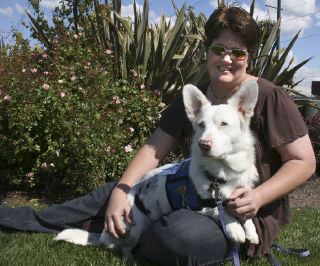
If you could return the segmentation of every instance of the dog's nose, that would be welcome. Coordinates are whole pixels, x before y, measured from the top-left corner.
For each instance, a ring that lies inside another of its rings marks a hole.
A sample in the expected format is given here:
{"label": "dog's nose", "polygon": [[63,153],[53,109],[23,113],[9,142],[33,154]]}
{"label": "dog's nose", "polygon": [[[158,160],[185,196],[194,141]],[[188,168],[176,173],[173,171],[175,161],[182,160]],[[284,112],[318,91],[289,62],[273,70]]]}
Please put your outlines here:
{"label": "dog's nose", "polygon": [[210,149],[212,146],[212,142],[211,140],[201,139],[200,139],[198,144],[201,150],[206,151],[210,150]]}

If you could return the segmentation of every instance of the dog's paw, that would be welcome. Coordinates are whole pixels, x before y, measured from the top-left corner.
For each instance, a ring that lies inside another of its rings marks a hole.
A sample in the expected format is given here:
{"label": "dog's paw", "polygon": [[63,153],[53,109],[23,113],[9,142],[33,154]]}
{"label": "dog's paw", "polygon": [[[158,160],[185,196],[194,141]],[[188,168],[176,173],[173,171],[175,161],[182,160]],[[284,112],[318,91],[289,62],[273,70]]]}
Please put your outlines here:
{"label": "dog's paw", "polygon": [[226,230],[230,238],[233,242],[242,243],[244,243],[246,239],[245,231],[244,231],[242,227],[239,223],[234,222],[226,225]]}
{"label": "dog's paw", "polygon": [[245,231],[246,239],[251,243],[255,244],[259,244],[259,239],[258,235],[256,231],[255,225],[253,223],[251,219],[248,219],[243,225],[243,227]]}
{"label": "dog's paw", "polygon": [[246,238],[250,243],[255,244],[259,244],[259,239],[258,234],[254,231],[255,232],[249,231],[250,232],[246,231]]}

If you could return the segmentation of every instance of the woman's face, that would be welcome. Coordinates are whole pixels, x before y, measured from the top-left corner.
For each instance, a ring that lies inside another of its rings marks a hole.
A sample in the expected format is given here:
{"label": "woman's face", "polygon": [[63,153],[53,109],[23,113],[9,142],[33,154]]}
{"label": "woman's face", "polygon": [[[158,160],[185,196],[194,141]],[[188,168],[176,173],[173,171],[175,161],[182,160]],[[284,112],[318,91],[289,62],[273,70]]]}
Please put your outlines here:
{"label": "woman's face", "polygon": [[234,86],[238,85],[242,83],[246,77],[246,70],[248,66],[248,55],[243,59],[238,60],[236,59],[231,59],[230,54],[226,53],[225,55],[216,55],[212,52],[210,48],[214,45],[219,45],[224,47],[230,50],[237,48],[247,51],[247,48],[239,37],[230,31],[228,30],[222,32],[218,38],[213,40],[208,50],[207,59],[207,66],[211,81],[215,84]]}

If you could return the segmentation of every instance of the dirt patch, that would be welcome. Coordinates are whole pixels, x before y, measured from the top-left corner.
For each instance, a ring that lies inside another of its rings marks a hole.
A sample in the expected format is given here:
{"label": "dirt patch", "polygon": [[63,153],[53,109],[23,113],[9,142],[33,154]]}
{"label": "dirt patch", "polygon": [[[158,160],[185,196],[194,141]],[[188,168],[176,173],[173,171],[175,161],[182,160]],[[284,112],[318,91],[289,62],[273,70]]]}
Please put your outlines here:
{"label": "dirt patch", "polygon": [[[44,208],[52,204],[59,204],[71,199],[69,195],[62,195],[58,193],[54,194],[47,194],[45,195],[34,192],[27,192],[17,191],[13,190],[8,192],[0,192],[0,203],[5,205],[14,207],[25,206],[31,206],[37,208]],[[306,182],[296,190],[290,194],[290,205],[294,208],[310,206],[320,206],[320,178],[312,178]]]}
{"label": "dirt patch", "polygon": [[320,178],[312,178],[294,191],[290,194],[290,204],[292,208],[311,206],[320,206]]}

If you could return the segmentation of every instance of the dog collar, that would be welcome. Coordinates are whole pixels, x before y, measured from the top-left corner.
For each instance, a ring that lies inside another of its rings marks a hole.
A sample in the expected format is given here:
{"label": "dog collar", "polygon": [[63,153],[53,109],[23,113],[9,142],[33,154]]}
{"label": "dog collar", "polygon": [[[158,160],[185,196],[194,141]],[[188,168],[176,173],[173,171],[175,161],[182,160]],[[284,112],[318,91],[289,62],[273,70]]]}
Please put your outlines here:
{"label": "dog collar", "polygon": [[204,173],[207,178],[211,181],[214,183],[212,184],[225,184],[226,182],[227,181],[222,178],[217,177],[211,174],[206,170],[205,169]]}

